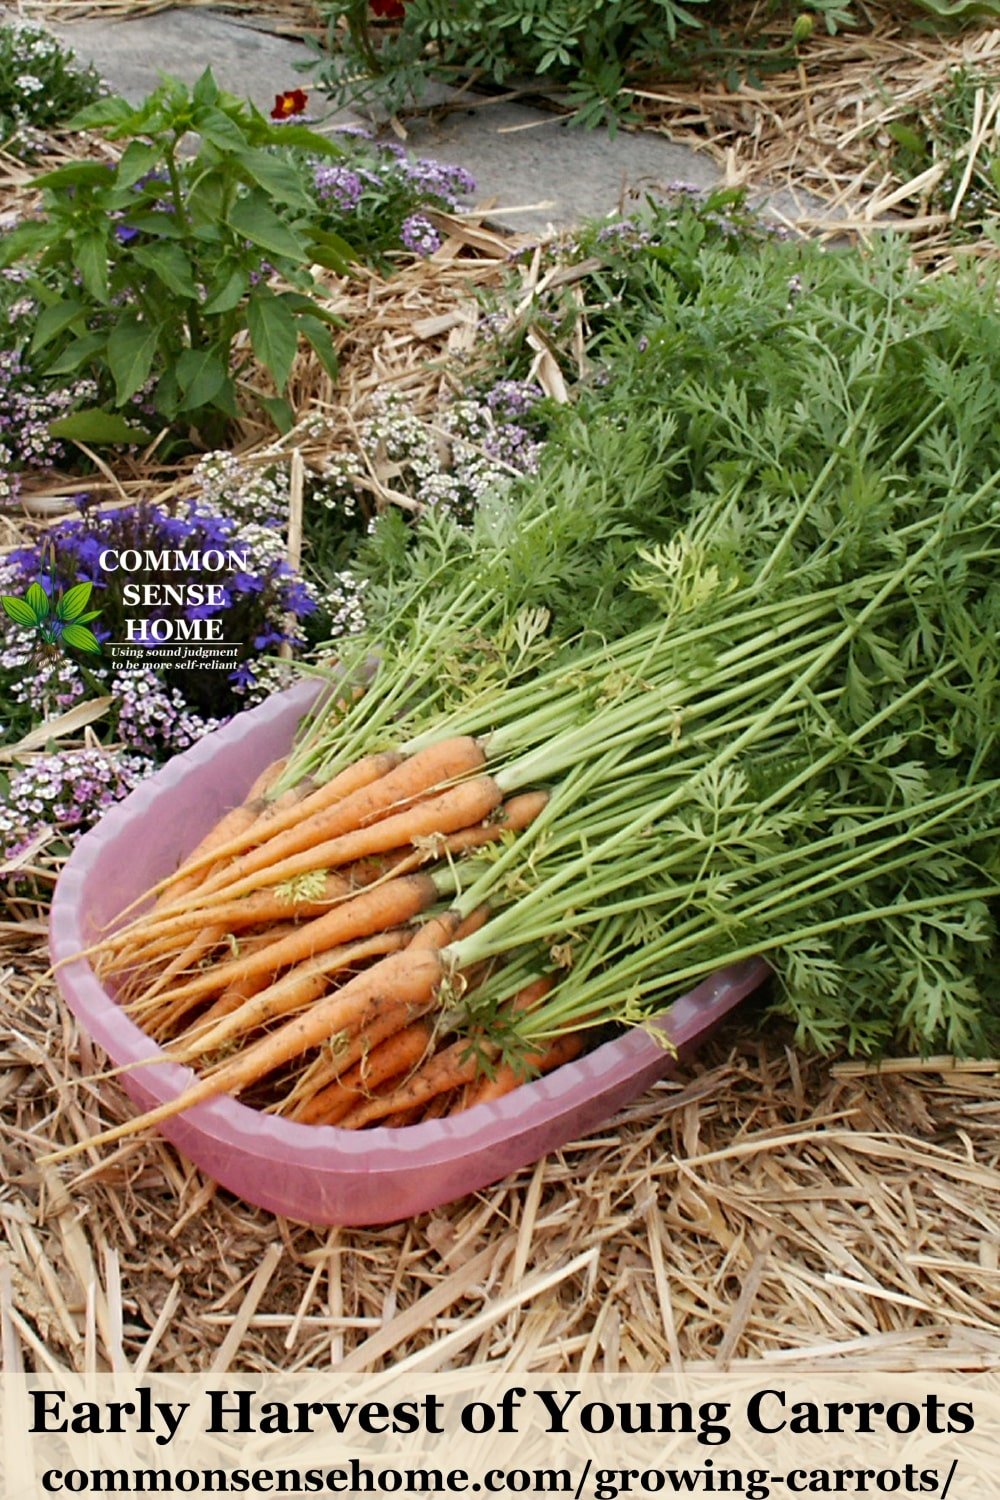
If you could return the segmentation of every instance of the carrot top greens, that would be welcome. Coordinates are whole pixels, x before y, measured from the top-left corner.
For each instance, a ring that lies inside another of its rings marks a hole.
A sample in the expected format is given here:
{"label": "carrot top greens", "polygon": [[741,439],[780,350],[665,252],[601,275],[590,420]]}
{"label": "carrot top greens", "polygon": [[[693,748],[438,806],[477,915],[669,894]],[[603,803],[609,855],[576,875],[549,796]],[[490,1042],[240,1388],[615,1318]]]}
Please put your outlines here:
{"label": "carrot top greens", "polygon": [[[642,1020],[727,960],[763,952],[777,973],[774,1002],[809,1047],[983,1050],[997,1035],[995,908],[1000,888],[1000,678],[996,628],[1000,619],[1000,321],[995,272],[920,278],[891,238],[861,254],[765,239],[737,257],[690,234],[633,246],[620,267],[621,317],[607,311],[589,354],[609,375],[557,419],[540,472],[500,506],[483,503],[471,529],[429,515],[404,547],[396,517],[371,542],[374,626],[343,665],[368,687],[349,708],[322,707],[304,728],[283,785],[308,771],[322,779],[371,749],[414,750],[452,733],[478,735],[502,790],[546,785],[551,801],[526,833],[477,854],[459,882],[459,911],[487,901],[494,916],[446,956],[455,970],[489,959],[495,967],[464,1003],[469,1021],[488,1028],[511,1054],[567,1027]],[[541,973],[556,979],[539,1004],[515,1013],[503,1002]]]}

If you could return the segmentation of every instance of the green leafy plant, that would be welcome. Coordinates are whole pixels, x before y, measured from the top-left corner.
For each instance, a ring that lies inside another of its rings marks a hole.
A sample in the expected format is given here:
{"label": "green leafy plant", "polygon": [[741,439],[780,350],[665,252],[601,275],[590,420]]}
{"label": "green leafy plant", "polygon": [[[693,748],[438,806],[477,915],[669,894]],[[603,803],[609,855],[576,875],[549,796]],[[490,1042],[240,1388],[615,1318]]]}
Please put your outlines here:
{"label": "green leafy plant", "polygon": [[72,50],[64,47],[43,27],[24,24],[0,26],[0,143],[5,151],[22,157],[29,156],[41,144],[44,133],[65,124],[77,111],[97,98],[102,90],[101,79],[93,68],[79,65]]}
{"label": "green leafy plant", "polygon": [[[707,0],[564,0],[410,0],[395,7],[366,0],[337,0],[323,7],[327,28],[329,57],[319,72],[322,82],[337,98],[358,98],[375,93],[390,109],[419,97],[431,69],[472,71],[501,86],[519,78],[539,79],[541,86],[568,85],[579,123],[596,124],[602,119],[616,120],[627,113],[626,63],[665,56],[676,44],[679,31],[700,25],[694,7],[701,8]],[[371,25],[381,17],[399,23],[390,28]]]}
{"label": "green leafy plant", "polygon": [[[169,78],[137,108],[117,96],[100,100],[78,113],[71,124],[126,144],[118,162],[77,161],[35,179],[45,196],[42,214],[19,225],[0,245],[0,268],[20,264],[32,271],[25,284],[40,306],[29,350],[34,365],[46,376],[91,375],[98,385],[98,403],[61,421],[59,435],[85,442],[133,442],[166,425],[179,440],[219,440],[249,402],[266,409],[278,427],[287,427],[293,414],[283,396],[301,338],[307,340],[328,371],[337,370],[329,326],[337,321],[319,299],[311,265],[346,272],[354,253],[341,237],[322,227],[306,157],[341,157],[339,145],[295,122],[271,123],[249,102],[222,92],[207,69],[193,89]],[[253,382],[253,358],[272,378],[274,393],[259,390]],[[245,329],[250,347],[236,344]]]}
{"label": "green leafy plant", "polygon": [[[732,78],[734,86],[795,62],[797,44],[808,37],[817,18],[830,33],[855,23],[849,0],[777,0],[755,13],[751,31],[739,26],[735,8],[725,0],[328,0],[322,7],[327,27],[327,55],[320,67],[321,82],[340,101],[375,97],[391,111],[418,100],[431,73],[472,75],[503,87],[520,81],[561,92],[577,123],[587,126],[633,119],[631,87],[644,78],[706,70]],[[800,19],[799,31],[790,38],[785,25],[770,35],[771,22]]]}

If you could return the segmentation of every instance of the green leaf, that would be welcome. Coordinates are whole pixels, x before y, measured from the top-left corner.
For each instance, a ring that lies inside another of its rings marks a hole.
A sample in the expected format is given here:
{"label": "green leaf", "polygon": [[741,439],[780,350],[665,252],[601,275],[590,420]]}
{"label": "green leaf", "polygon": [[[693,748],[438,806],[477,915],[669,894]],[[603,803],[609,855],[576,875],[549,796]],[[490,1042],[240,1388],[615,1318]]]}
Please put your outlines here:
{"label": "green leaf", "polygon": [[108,339],[107,362],[115,382],[117,403],[123,404],[142,387],[149,377],[159,340],[159,328],[140,321],[136,314],[124,314],[116,323]]}
{"label": "green leaf", "polygon": [[188,409],[195,409],[211,403],[219,393],[226,379],[228,369],[216,350],[188,350],[184,351],[177,361],[175,367],[178,384],[184,400],[183,405]]}
{"label": "green leaf", "polygon": [[114,179],[113,169],[106,163],[90,161],[82,161],[69,164],[40,175],[34,179],[32,186],[49,189],[61,190],[68,187],[110,185]]}
{"label": "green leaf", "polygon": [[93,586],[93,582],[85,581],[75,585],[62,594],[55,607],[55,615],[57,619],[66,622],[79,621],[86,612]]}
{"label": "green leaf", "polygon": [[304,189],[298,173],[290,164],[262,150],[250,149],[241,153],[238,164],[240,172],[262,188],[271,200],[308,211],[314,209],[315,201]]}
{"label": "green leaf", "polygon": [[928,148],[926,140],[919,135],[916,131],[902,121],[898,120],[888,123],[887,130],[890,136],[900,145],[923,158],[928,155]]}
{"label": "green leaf", "polygon": [[29,351],[34,353],[43,348],[73,323],[84,311],[83,303],[70,299],[58,301],[47,307],[38,315]]}
{"label": "green leaf", "polygon": [[306,150],[314,154],[336,159],[342,158],[344,154],[343,147],[322,134],[311,130],[307,125],[287,123],[279,126],[269,126],[269,143]]}
{"label": "green leaf", "polygon": [[199,294],[190,260],[180,245],[172,242],[140,246],[132,254],[137,263],[152,271],[168,290],[177,296],[195,301]]}
{"label": "green leaf", "polygon": [[10,595],[0,595],[0,605],[5,613],[11,620],[25,628],[34,629],[38,622],[34,612],[26,601],[18,597]]}
{"label": "green leaf", "polygon": [[223,278],[217,279],[209,289],[208,300],[202,305],[202,311],[206,314],[219,314],[230,311],[239,305],[249,288],[249,276],[246,271],[236,268]]}
{"label": "green leaf", "polygon": [[235,420],[239,418],[240,412],[235,381],[228,373],[218,393],[210,405]]}
{"label": "green leaf", "polygon": [[118,165],[116,181],[118,186],[126,188],[131,187],[138,181],[155,168],[161,159],[161,152],[158,147],[140,140],[132,140],[126,148]]}
{"label": "green leaf", "polygon": [[317,263],[342,275],[348,274],[352,264],[359,260],[358,254],[350,244],[340,236],[330,231],[310,230],[307,235],[311,258]]}
{"label": "green leaf", "polygon": [[102,303],[108,302],[108,255],[106,234],[98,230],[86,230],[76,238],[75,245],[76,262],[86,290],[96,300]]}
{"label": "green leaf", "polygon": [[150,213],[130,213],[128,217],[129,226],[149,235],[163,239],[180,239],[185,237],[185,232],[172,213],[148,212]]}
{"label": "green leaf", "polygon": [[285,304],[266,287],[260,284],[252,292],[247,307],[247,318],[252,347],[257,358],[271,374],[280,391],[285,388],[298,345],[298,333],[294,316]]}
{"label": "green leaf", "polygon": [[73,132],[126,125],[136,117],[136,110],[121,96],[109,96],[98,100],[81,109],[67,122],[66,129]]}
{"label": "green leaf", "polygon": [[100,654],[101,650],[100,644],[93,632],[87,626],[77,623],[73,623],[65,626],[62,631],[62,640],[71,647],[94,654]]}
{"label": "green leaf", "polygon": [[301,314],[298,318],[298,327],[309,343],[323,367],[333,380],[337,379],[339,372],[339,360],[328,327],[318,319]]}
{"label": "green leaf", "polygon": [[243,153],[247,147],[247,138],[236,122],[220,110],[213,107],[203,107],[195,110],[192,119],[193,126],[203,138],[218,150],[227,153]]}
{"label": "green leaf", "polygon": [[215,105],[220,95],[220,90],[210,67],[207,67],[197,81],[192,92],[192,102],[197,106],[206,106]]}
{"label": "green leaf", "polygon": [[260,400],[281,435],[287,434],[294,425],[294,412],[287,400],[281,397],[260,396]]}
{"label": "green leaf", "polygon": [[0,268],[6,268],[15,262],[31,258],[60,236],[59,228],[46,219],[22,224],[9,233],[0,236]]}
{"label": "green leaf", "polygon": [[149,433],[143,429],[129,424],[121,415],[98,408],[88,408],[80,410],[49,424],[48,430],[55,437],[92,444],[130,444],[149,442]]}
{"label": "green leaf", "polygon": [[228,223],[235,232],[271,253],[303,264],[308,257],[300,241],[270,207],[266,197],[262,192],[255,190],[236,202],[229,213]]}
{"label": "green leaf", "polygon": [[49,617],[50,611],[50,602],[47,593],[38,582],[33,582],[29,587],[26,593],[25,599],[34,616],[36,623],[41,623]]}
{"label": "green leaf", "polygon": [[81,336],[68,345],[58,357],[45,366],[45,372],[52,375],[71,373],[77,370],[107,345],[107,334],[103,332],[90,332]]}

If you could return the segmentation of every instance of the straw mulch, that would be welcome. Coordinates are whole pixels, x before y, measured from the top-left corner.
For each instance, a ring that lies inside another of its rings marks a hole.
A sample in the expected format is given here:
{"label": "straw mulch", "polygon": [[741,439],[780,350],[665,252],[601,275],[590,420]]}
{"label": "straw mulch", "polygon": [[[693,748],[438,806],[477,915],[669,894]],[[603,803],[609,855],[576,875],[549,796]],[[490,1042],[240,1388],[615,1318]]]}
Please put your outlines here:
{"label": "straw mulch", "polygon": [[[941,256],[961,209],[962,193],[945,213],[928,213],[926,173],[905,181],[894,172],[888,123],[930,111],[959,68],[994,83],[1000,74],[1000,29],[984,24],[950,32],[914,28],[917,13],[903,6],[865,6],[871,30],[824,35],[818,19],[813,37],[799,49],[797,62],[762,79],[760,88],[743,83],[737,90],[703,79],[681,85],[669,80],[649,82],[636,97],[646,124],[690,144],[694,138],[722,164],[729,183],[790,192],[802,209],[792,215],[799,227],[816,232],[870,231],[875,226],[905,224],[924,256]],[[996,117],[991,109],[958,153],[965,166],[981,153],[988,159],[996,153]],[[751,34],[755,23],[753,10],[744,29]],[[986,84],[987,105],[996,91]]]}
{"label": "straw mulch", "polygon": [[159,1138],[133,1140],[99,1155],[78,1176],[35,1165],[45,1146],[79,1140],[131,1111],[116,1085],[86,1081],[102,1066],[41,975],[44,955],[30,924],[22,935],[0,934],[1,1224],[8,1244],[0,1270],[0,1312],[8,1361],[51,1374],[67,1369],[296,1371],[333,1365],[346,1372],[493,1364],[515,1370],[636,1372],[763,1362],[777,1367],[968,1370],[996,1367],[1000,1352],[1000,1070],[917,1065],[880,1077],[800,1059],[753,1009],[675,1080],[659,1085],[600,1131],[497,1185],[408,1222],[370,1229],[314,1229],[254,1210],[206,1181]]}

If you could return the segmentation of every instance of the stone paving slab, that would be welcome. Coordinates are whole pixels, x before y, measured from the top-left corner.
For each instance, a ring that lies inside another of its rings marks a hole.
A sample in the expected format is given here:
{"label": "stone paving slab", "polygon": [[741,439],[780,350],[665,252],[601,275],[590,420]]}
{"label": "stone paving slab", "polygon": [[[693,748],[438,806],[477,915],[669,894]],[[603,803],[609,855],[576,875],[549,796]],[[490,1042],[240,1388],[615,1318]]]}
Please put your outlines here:
{"label": "stone paving slab", "polygon": [[[408,147],[417,155],[435,156],[463,164],[477,180],[479,201],[495,200],[498,209],[490,217],[513,228],[539,233],[549,226],[564,226],[614,211],[626,188],[639,189],[682,181],[705,189],[720,183],[719,166],[709,155],[655,133],[578,129],[555,113],[521,103],[483,101],[468,109],[454,110],[437,121],[421,117],[407,123]],[[93,20],[51,28],[84,59],[93,63],[116,90],[137,102],[168,72],[191,84],[210,65],[221,86],[269,110],[276,92],[310,82],[295,66],[311,57],[305,44],[201,7],[171,9],[119,22]],[[768,203],[788,220],[816,210],[815,200],[796,201],[777,193]],[[360,119],[355,112],[342,111],[331,118],[344,122]]]}

